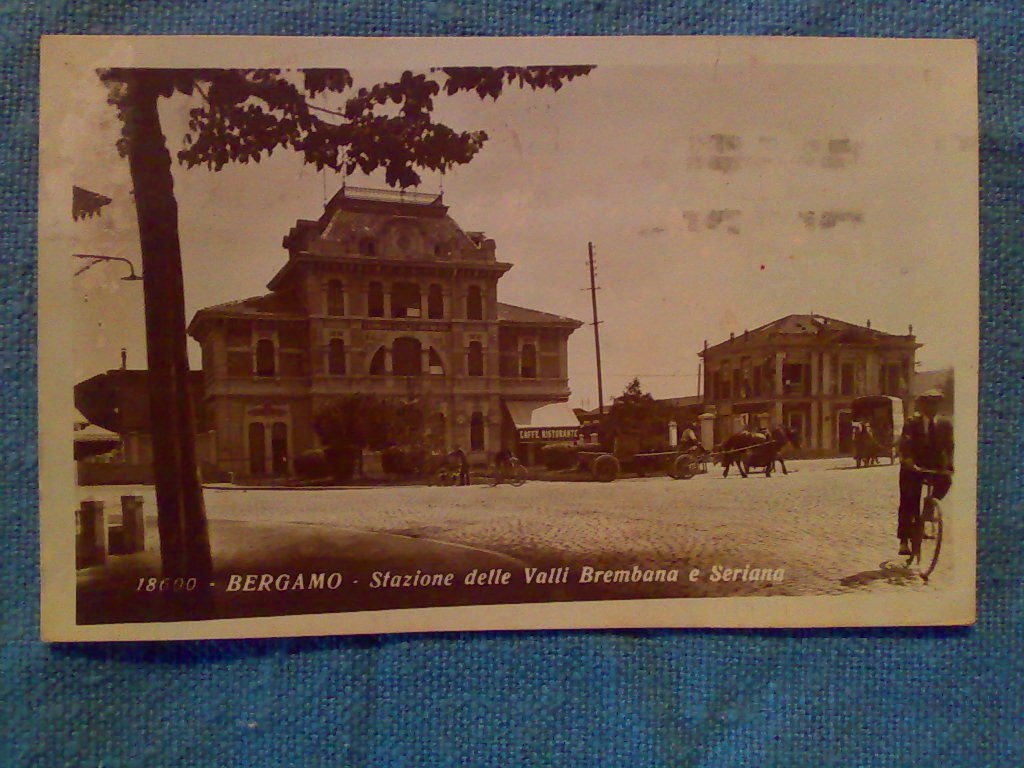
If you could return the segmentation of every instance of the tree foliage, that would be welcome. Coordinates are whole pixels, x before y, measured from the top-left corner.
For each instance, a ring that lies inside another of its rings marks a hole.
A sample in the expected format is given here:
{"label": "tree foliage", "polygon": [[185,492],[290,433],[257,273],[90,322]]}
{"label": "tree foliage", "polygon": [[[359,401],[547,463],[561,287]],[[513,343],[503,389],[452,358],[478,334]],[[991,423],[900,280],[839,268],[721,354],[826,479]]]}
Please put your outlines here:
{"label": "tree foliage", "polygon": [[602,427],[602,441],[627,440],[636,444],[639,450],[658,448],[667,442],[667,424],[673,414],[668,406],[658,402],[648,393],[644,393],[638,378],[634,378],[627,386],[621,395],[615,398]]}
{"label": "tree foliage", "polygon": [[328,460],[339,479],[349,479],[363,449],[379,451],[394,447],[422,447],[424,420],[422,408],[418,403],[384,398],[368,394],[355,393],[336,398],[314,413],[313,428],[321,442],[325,445]]}
{"label": "tree foliage", "polygon": [[[416,168],[442,172],[471,160],[489,139],[484,131],[458,131],[432,118],[436,96],[475,93],[482,99],[497,99],[507,87],[559,90],[564,84],[593,70],[592,66],[533,66],[525,67],[445,67],[425,73],[403,72],[398,79],[357,88],[348,69],[185,69],[163,70],[107,69],[100,75],[111,87],[110,103],[123,108],[126,81],[144,76],[159,96],[168,97],[175,93],[200,96],[200,104],[190,110],[188,128],[176,158],[188,167],[202,165],[217,171],[230,162],[258,162],[281,146],[298,152],[308,164],[350,173],[358,170],[368,174],[383,168],[388,186],[416,187],[422,179]],[[345,100],[341,110],[313,104],[313,99],[332,96]]]}

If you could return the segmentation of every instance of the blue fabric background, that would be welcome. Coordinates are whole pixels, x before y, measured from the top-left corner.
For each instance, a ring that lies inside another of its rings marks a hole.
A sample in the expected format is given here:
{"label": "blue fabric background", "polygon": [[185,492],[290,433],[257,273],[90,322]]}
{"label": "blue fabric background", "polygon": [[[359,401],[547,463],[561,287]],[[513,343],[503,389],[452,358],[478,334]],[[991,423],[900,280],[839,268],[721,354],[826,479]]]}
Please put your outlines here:
{"label": "blue fabric background", "polygon": [[[0,132],[0,221],[0,375],[3,387],[0,469],[0,765],[325,765],[672,765],[888,765],[1024,765],[1022,627],[1022,346],[1024,106],[1024,13],[1018,0],[998,2],[722,2],[508,0],[366,0],[313,9],[308,2],[133,2],[0,3]],[[35,341],[35,275],[38,36],[44,33],[201,33],[404,35],[675,34],[693,33],[961,37],[980,39],[982,199],[982,384],[979,623],[972,629],[775,632],[677,631],[484,634],[49,647],[38,641]]]}

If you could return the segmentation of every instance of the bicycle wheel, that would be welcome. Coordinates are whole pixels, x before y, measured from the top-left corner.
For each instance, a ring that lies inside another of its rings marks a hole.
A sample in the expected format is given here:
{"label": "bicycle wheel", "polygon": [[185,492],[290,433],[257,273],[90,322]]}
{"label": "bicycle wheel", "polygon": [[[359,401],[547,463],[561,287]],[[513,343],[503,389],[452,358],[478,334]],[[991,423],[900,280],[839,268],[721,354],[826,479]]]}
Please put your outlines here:
{"label": "bicycle wheel", "polygon": [[915,546],[917,553],[918,572],[922,579],[927,580],[936,568],[941,550],[943,530],[943,524],[941,512],[939,505],[933,503],[933,508],[930,514],[921,516],[917,526],[919,533],[915,538]]}
{"label": "bicycle wheel", "polygon": [[510,480],[510,482],[513,486],[518,487],[526,483],[527,479],[527,471],[525,467],[520,464],[516,464],[513,468],[512,474]]}
{"label": "bicycle wheel", "polygon": [[499,468],[495,467],[487,474],[487,482],[489,486],[494,487],[500,483],[502,479],[502,474]]}

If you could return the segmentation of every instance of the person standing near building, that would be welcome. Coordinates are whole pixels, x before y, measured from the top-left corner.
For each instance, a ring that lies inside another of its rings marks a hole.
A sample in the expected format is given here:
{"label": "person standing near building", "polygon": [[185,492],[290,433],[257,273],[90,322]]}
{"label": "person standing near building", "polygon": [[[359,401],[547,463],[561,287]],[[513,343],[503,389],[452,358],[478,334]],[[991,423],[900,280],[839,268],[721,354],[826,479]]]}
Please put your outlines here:
{"label": "person standing near building", "polygon": [[453,460],[458,463],[459,471],[458,485],[465,486],[470,484],[469,467],[469,463],[467,455],[458,445],[450,455]]}
{"label": "person standing near building", "polygon": [[[944,396],[941,390],[929,389],[917,397],[918,412],[904,426],[899,443],[899,452],[901,460],[899,479],[900,499],[899,503],[897,535],[900,541],[899,555],[911,555],[910,540],[914,523],[920,511],[922,487],[926,474],[918,470],[929,470],[946,473],[953,473],[953,427],[951,422],[937,413]],[[948,474],[932,476],[934,484],[933,494],[936,499],[943,499],[951,487],[951,479]]]}

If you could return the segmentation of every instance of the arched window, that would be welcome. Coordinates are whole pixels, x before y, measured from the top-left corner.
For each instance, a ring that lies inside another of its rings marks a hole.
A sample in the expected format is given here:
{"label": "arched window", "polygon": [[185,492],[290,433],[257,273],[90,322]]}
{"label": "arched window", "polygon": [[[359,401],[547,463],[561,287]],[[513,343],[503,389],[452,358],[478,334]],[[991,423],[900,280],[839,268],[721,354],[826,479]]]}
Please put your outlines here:
{"label": "arched window", "polygon": [[391,312],[393,318],[418,318],[422,316],[420,286],[414,283],[396,282],[392,288],[392,301]]}
{"label": "arched window", "polygon": [[402,337],[395,339],[392,347],[393,375],[404,376],[417,376],[422,374],[422,347],[420,341],[411,337]]}
{"label": "arched window", "polygon": [[367,314],[371,317],[384,317],[384,300],[383,287],[382,283],[374,281],[369,283],[368,290],[368,307]]}
{"label": "arched window", "polygon": [[470,446],[472,451],[481,451],[485,449],[485,442],[484,419],[482,412],[474,412],[471,417],[470,432]]}
{"label": "arched window", "polygon": [[444,375],[444,367],[440,356],[435,349],[431,347],[428,355],[429,373],[433,375]]}
{"label": "arched window", "polygon": [[275,349],[273,340],[264,338],[258,340],[256,345],[255,374],[258,376],[275,376]]}
{"label": "arched window", "polygon": [[365,237],[359,240],[358,248],[360,255],[367,256],[374,256],[376,253],[376,242],[373,238]]}
{"label": "arched window", "polygon": [[342,281],[333,279],[327,283],[326,308],[327,314],[333,316],[343,316],[345,312],[344,305],[344,295]]}
{"label": "arched window", "polygon": [[428,290],[428,319],[443,319],[444,315],[444,299],[441,285],[431,284]]}
{"label": "arched window", "polygon": [[331,375],[340,376],[346,374],[346,361],[344,340],[340,338],[332,338],[329,343],[328,352],[328,373]]}
{"label": "arched window", "polygon": [[480,287],[476,285],[471,285],[468,290],[467,297],[467,307],[466,311],[467,319],[475,320],[479,320],[483,319],[482,299],[482,295]]}
{"label": "arched window", "polygon": [[524,344],[521,351],[521,361],[520,374],[522,378],[536,378],[537,374],[537,360],[536,349],[533,344]]}
{"label": "arched window", "polygon": [[380,347],[374,354],[370,364],[369,375],[384,375],[386,372],[386,360],[387,352],[384,347]]}
{"label": "arched window", "polygon": [[471,341],[468,350],[467,373],[470,376],[483,376],[483,361],[482,346],[479,341]]}

